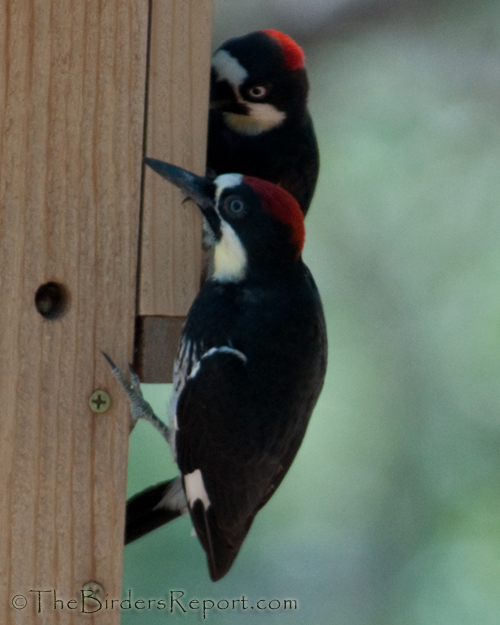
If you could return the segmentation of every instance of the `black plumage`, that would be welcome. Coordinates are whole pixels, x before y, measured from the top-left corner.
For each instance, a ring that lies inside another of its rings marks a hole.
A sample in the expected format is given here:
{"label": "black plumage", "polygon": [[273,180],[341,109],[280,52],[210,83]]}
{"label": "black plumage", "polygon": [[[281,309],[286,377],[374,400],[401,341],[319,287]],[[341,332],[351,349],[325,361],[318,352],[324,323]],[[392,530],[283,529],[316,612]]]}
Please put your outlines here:
{"label": "black plumage", "polygon": [[[280,484],[298,451],[323,384],[326,369],[327,345],[325,322],[320,298],[313,278],[301,258],[304,235],[303,216],[298,204],[288,192],[273,184],[250,177],[232,174],[219,177],[213,182],[159,161],[147,159],[147,164],[194,198],[214,232],[214,272],[210,279],[204,283],[190,310],[183,329],[179,353],[174,373],[174,395],[170,405],[171,428],[168,437],[180,470],[188,509],[200,542],[205,550],[212,580],[218,580],[228,572],[259,510],[264,506]],[[129,503],[127,513],[127,536],[144,534],[172,517],[183,506],[169,500],[160,486],[139,495]],[[146,510],[140,514],[141,496]]]}
{"label": "black plumage", "polygon": [[[207,167],[217,175],[225,173],[238,172],[270,181],[283,187],[297,199],[304,214],[308,211],[315,190],[319,169],[319,153],[312,120],[307,105],[309,85],[306,71],[300,56],[301,50],[289,37],[275,31],[258,31],[241,37],[228,40],[215,52],[212,70],[207,157]],[[274,126],[268,127],[247,123],[253,114],[252,105],[271,105],[284,114],[283,121]],[[248,73],[240,85],[234,84],[231,68],[226,72],[226,62],[219,67],[217,53],[225,51]],[[251,95],[257,86],[266,89],[265,95],[257,98]]]}
{"label": "black plumage", "polygon": [[[182,474],[189,474],[199,468],[211,504],[204,519],[201,508],[191,514],[199,537],[207,553],[212,579],[218,579],[227,572],[247,533],[255,515],[275,491],[288,469],[302,441],[312,411],[322,386],[326,361],[325,329],[318,295],[309,273],[300,260],[288,276],[280,276],[263,287],[258,281],[229,284],[206,283],[190,312],[183,336],[205,353],[213,347],[229,345],[246,357],[247,361],[232,353],[216,352],[203,359],[196,375],[187,381],[177,401],[177,420],[179,429],[176,436],[177,461]],[[210,536],[218,547],[211,550]]]}
{"label": "black plumage", "polygon": [[177,518],[182,515],[182,509],[159,505],[162,500],[168,498],[170,489],[176,486],[177,478],[174,479],[157,484],[148,488],[127,500],[126,516],[125,537],[124,541],[125,545],[134,541]]}

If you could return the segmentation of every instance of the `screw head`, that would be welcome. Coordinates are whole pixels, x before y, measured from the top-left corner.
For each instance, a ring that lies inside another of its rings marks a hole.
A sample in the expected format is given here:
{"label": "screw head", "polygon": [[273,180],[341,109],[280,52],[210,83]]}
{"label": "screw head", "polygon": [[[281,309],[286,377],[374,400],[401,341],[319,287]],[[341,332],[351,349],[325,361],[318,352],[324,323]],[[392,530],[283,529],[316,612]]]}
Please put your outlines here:
{"label": "screw head", "polygon": [[88,402],[90,408],[93,412],[98,413],[102,413],[106,412],[109,408],[111,404],[111,399],[107,392],[100,389],[96,389],[91,395]]}
{"label": "screw head", "polygon": [[[83,602],[86,608],[94,610],[96,606],[96,599],[102,602],[105,595],[104,591],[104,587],[98,582],[94,581],[89,581],[83,585],[81,591],[87,591],[85,596],[83,598]],[[91,596],[88,591],[92,592]]]}

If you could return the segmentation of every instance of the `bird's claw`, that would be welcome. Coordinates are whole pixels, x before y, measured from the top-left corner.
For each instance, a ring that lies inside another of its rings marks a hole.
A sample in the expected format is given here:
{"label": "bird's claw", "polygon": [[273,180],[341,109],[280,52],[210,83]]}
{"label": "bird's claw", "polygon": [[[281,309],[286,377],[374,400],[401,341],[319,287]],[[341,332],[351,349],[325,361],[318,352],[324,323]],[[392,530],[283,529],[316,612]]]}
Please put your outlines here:
{"label": "bird's claw", "polygon": [[149,403],[144,399],[140,385],[139,377],[130,364],[129,366],[131,382],[127,381],[123,373],[106,353],[102,352],[108,363],[115,378],[129,399],[130,409],[131,430],[140,418],[147,420],[157,429],[161,432],[164,437],[169,441],[169,428],[157,417]]}
{"label": "bird's claw", "polygon": [[131,386],[136,393],[143,397],[141,388],[140,387],[140,380],[138,375],[133,368],[129,363],[129,369],[131,381]]}

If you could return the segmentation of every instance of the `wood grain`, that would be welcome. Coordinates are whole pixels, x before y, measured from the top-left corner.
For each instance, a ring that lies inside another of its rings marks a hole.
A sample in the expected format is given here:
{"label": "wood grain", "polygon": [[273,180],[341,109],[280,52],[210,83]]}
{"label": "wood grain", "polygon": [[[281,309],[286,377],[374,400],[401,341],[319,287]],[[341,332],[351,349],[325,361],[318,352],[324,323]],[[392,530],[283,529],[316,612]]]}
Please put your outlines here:
{"label": "wood grain", "polygon": [[[177,351],[182,321],[199,289],[202,262],[201,245],[201,216],[191,202],[182,205],[183,194],[148,168],[145,172],[140,263],[139,316],[140,338],[136,345],[134,363],[144,382],[171,382],[173,362]],[[146,155],[181,166],[196,173],[204,174],[205,167],[211,48],[212,0],[152,0],[152,10],[148,89],[148,107],[146,149]]]}
{"label": "wood grain", "polygon": [[[132,357],[146,70],[148,0],[0,0],[0,321],[0,473],[0,622],[6,624],[119,623],[119,611],[104,610],[92,617],[68,608],[53,610],[52,595],[43,595],[42,614],[36,614],[36,601],[31,589],[56,589],[58,599],[79,599],[82,585],[92,579],[102,584],[109,598],[120,598],[129,407],[118,389],[100,352],[104,349],[123,368]],[[70,297],[68,309],[60,319],[45,320],[34,307],[36,288],[50,280],[65,285]],[[89,396],[96,387],[109,391],[113,407],[104,414],[94,414],[88,407]],[[10,606],[13,595],[26,595],[29,604],[21,611]]]}
{"label": "wood grain", "polygon": [[[209,92],[212,0],[152,0],[152,9],[146,154],[151,157],[167,161],[200,174],[205,172],[206,135]],[[139,315],[185,316],[200,287],[201,255],[201,216],[191,202],[182,205],[183,193],[148,169],[145,174],[141,249]]]}
{"label": "wood grain", "polygon": [[168,383],[172,381],[172,376],[174,361],[179,345],[179,339],[185,318],[181,317],[151,316],[142,316],[137,318],[136,329],[136,346],[134,357],[133,367],[140,379],[149,383]]}

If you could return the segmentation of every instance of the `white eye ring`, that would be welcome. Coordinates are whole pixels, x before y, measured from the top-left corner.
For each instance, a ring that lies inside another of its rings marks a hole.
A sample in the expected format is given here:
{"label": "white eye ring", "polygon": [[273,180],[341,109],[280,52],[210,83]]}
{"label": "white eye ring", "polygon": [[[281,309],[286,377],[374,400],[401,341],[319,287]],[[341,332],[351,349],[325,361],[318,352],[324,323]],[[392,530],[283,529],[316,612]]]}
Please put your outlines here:
{"label": "white eye ring", "polygon": [[260,85],[255,85],[257,86],[252,87],[248,90],[248,94],[253,98],[257,99],[261,99],[266,96],[267,92],[267,90],[264,86]]}

